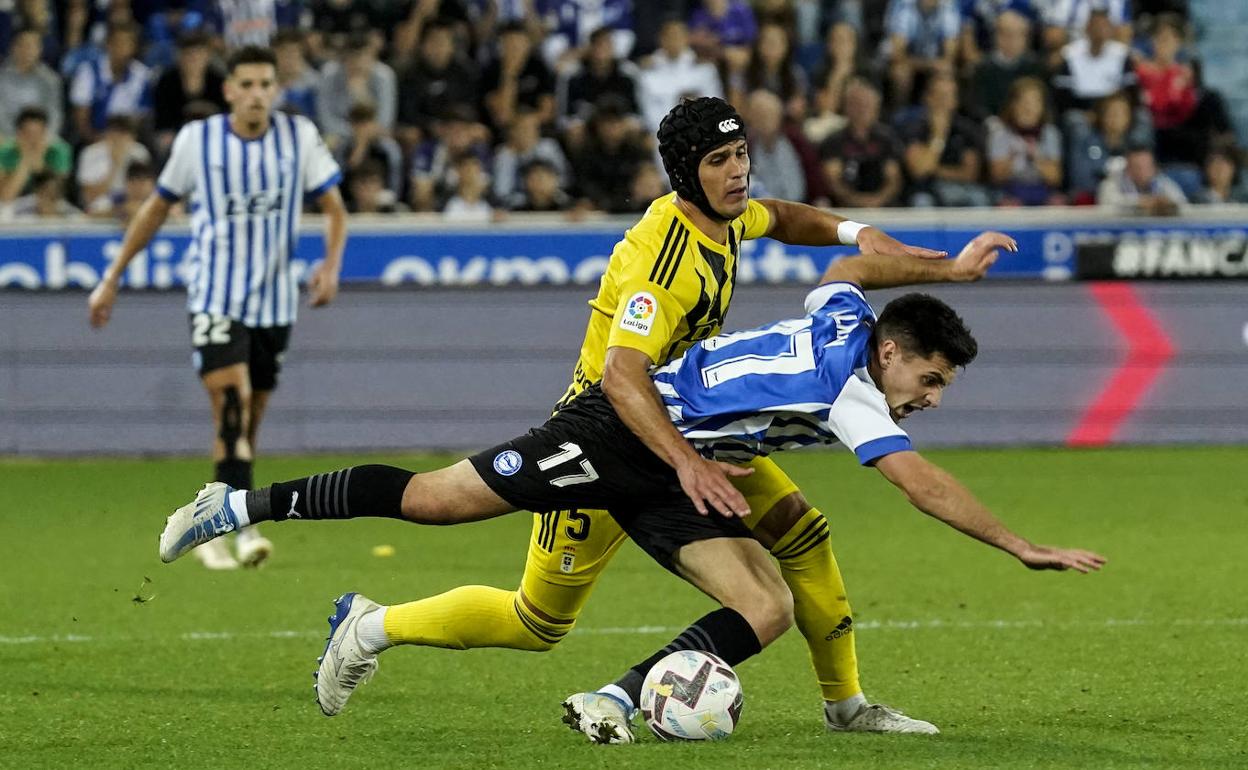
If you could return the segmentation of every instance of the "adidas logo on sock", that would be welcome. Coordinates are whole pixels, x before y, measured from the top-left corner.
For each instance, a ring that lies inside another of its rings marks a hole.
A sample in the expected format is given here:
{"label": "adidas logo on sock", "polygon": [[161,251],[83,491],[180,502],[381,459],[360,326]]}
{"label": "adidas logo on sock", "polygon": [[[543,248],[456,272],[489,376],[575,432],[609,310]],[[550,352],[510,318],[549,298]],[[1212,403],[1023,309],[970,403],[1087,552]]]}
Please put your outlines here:
{"label": "adidas logo on sock", "polygon": [[852,632],[852,618],[846,615],[830,634],[825,637],[825,641],[831,641],[847,635]]}

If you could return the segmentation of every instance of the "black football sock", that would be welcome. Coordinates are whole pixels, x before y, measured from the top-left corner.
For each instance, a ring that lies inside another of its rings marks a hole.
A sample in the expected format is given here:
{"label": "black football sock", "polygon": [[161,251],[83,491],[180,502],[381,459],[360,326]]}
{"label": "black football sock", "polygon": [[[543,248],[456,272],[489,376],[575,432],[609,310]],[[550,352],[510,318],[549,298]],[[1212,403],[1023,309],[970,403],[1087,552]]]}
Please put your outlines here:
{"label": "black football sock", "polygon": [[663,648],[645,660],[634,666],[613,684],[629,695],[633,708],[638,706],[645,676],[656,663],[671,653],[683,650],[695,650],[708,652],[719,657],[732,667],[761,651],[761,644],[754,630],[740,613],[733,609],[725,607],[708,614],[694,623]]}
{"label": "black football sock", "polygon": [[401,507],[404,491],[414,473],[400,468],[375,464],[359,466],[290,481],[277,483],[263,489],[249,491],[246,496],[247,516],[251,523],[269,520],[281,521],[289,519],[343,519],[361,517],[403,518]]}

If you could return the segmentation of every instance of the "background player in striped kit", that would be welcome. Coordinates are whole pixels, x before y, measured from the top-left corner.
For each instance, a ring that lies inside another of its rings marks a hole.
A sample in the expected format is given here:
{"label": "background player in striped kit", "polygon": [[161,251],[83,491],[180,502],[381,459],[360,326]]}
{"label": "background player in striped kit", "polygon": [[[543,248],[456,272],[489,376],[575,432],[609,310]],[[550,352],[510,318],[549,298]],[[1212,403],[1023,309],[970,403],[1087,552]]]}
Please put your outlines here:
{"label": "background player in striped kit", "polygon": [[[90,323],[98,329],[108,322],[127,263],[156,235],[174,203],[190,195],[192,239],[189,249],[188,303],[193,359],[212,404],[216,436],[213,446],[216,480],[241,488],[251,488],[256,435],[275,384],[298,305],[297,277],[291,270],[304,197],[315,200],[325,215],[325,254],[308,281],[311,307],[323,306],[335,298],[346,236],[346,211],[338,187],[342,174],[311,120],[272,111],[277,89],[275,56],[268,48],[244,47],[230,55],[224,91],[231,112],[186,124],[177,135],[155,191],[129,224],[120,252],[89,299]],[[259,535],[239,534],[236,559],[219,540],[195,551],[207,567],[218,569],[258,565],[272,552],[271,542]]]}

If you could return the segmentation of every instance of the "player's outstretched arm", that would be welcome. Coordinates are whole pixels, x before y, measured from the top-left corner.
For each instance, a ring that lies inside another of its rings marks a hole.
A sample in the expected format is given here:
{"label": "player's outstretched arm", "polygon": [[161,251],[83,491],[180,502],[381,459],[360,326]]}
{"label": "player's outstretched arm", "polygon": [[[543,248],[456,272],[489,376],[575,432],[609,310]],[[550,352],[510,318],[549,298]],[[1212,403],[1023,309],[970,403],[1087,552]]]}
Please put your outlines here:
{"label": "player's outstretched arm", "polygon": [[90,325],[95,328],[102,328],[109,321],[121,278],[130,261],[146,246],[165,221],[173,204],[159,193],[152,193],[141,206],[128,226],[118,255],[106,270],[100,282],[92,292],[88,300]]}
{"label": "player's outstretched arm", "polygon": [[865,254],[931,259],[939,259],[947,256],[947,252],[903,244],[876,227],[861,224],[809,205],[776,199],[758,199],[768,210],[772,222],[766,236],[790,245],[824,246],[841,245],[856,246]]}
{"label": "player's outstretched arm", "polygon": [[946,282],[971,282],[981,279],[998,258],[1000,249],[1017,252],[1017,244],[1013,238],[998,232],[987,231],[971,240],[954,259],[928,260],[917,260],[909,257],[880,255],[870,256],[863,255],[846,257],[835,261],[829,266],[820,280],[820,284],[843,281],[856,284],[867,290],[925,283]]}
{"label": "player's outstretched arm", "polygon": [[335,299],[339,288],[339,279],[347,234],[347,211],[337,186],[332,186],[317,199],[325,220],[325,251],[323,260],[316,268],[309,280],[309,303],[313,308],[326,305]]}
{"label": "player's outstretched arm", "polygon": [[1087,550],[1058,548],[1033,544],[1012,532],[950,474],[924,459],[917,452],[905,451],[887,455],[876,462],[876,468],[891,482],[904,492],[913,506],[976,539],[1010,553],[1030,569],[1074,570],[1084,573],[1100,569],[1107,561],[1103,556]]}
{"label": "player's outstretched arm", "polygon": [[708,505],[726,515],[748,516],[750,510],[743,495],[728,481],[728,477],[749,475],[753,470],[708,460],[699,455],[673,425],[649,374],[651,359],[642,351],[622,346],[614,346],[607,349],[602,384],[604,393],[623,422],[653,452],[676,471],[683,490],[689,496],[699,513],[707,515]]}

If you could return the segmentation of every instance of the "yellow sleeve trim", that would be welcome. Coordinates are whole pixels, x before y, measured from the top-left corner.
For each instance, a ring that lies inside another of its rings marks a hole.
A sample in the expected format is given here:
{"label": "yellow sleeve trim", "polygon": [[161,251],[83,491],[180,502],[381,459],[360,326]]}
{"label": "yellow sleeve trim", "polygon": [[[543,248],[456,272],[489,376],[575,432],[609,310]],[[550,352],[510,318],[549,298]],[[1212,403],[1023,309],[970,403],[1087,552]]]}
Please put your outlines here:
{"label": "yellow sleeve trim", "polygon": [[743,240],[755,239],[765,236],[771,225],[771,218],[769,210],[761,203],[751,198],[747,205],[747,209],[740,218],[744,226],[742,236]]}

